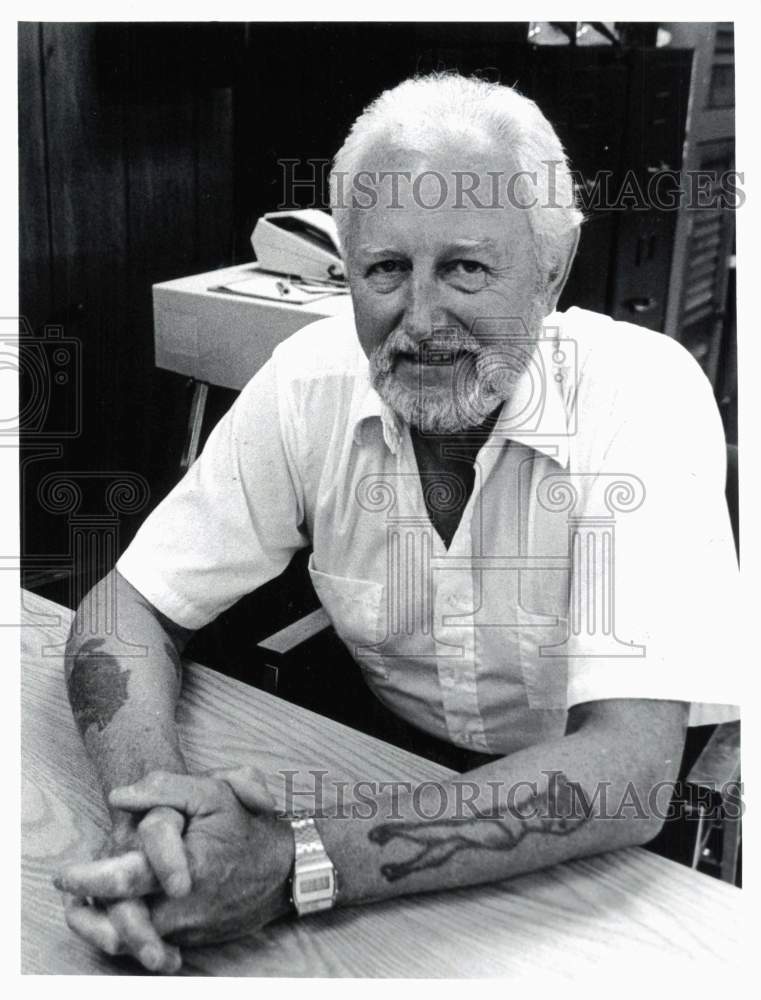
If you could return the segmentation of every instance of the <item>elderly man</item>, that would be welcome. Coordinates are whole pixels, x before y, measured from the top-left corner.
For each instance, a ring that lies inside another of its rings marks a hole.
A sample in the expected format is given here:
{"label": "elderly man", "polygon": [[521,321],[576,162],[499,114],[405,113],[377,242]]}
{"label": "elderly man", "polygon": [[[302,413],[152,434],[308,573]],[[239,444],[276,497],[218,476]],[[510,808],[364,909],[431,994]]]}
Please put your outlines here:
{"label": "elderly man", "polygon": [[[72,708],[113,810],[113,834],[102,859],[70,867],[58,876],[71,928],[108,953],[130,952],[152,971],[176,971],[180,946],[242,935],[279,916],[500,879],[582,855],[648,841],[661,827],[664,802],[652,794],[677,776],[690,703],[730,702],[722,644],[737,569],[723,494],[724,440],[709,384],[687,352],[666,337],[576,309],[554,312],[575,253],[581,221],[561,143],[534,104],[508,88],[447,74],[409,80],[378,98],[358,119],[334,163],[332,200],[354,307],[354,320],[330,319],[308,326],[278,348],[213,432],[197,464],[145,524],[116,567],[119,643],[103,628],[95,639],[99,589],[80,607],[67,652],[67,681]],[[372,817],[278,818],[262,782],[244,771],[188,776],[174,724],[183,646],[192,632],[285,568],[295,551],[311,543],[310,574],[320,599],[378,699],[412,725],[472,752],[479,763],[458,782],[378,794]],[[148,653],[127,658],[127,643]]]}

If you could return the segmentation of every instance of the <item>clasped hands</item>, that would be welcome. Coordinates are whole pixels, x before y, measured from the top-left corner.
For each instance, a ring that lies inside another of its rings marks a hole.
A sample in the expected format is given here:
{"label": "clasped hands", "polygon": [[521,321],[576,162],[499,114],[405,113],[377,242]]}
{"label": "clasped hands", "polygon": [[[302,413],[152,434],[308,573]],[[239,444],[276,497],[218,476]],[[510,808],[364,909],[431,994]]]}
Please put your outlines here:
{"label": "clasped hands", "polygon": [[293,860],[293,839],[288,824],[276,818],[274,803],[258,773],[253,768],[241,768],[202,777],[154,771],[132,785],[111,791],[108,802],[126,818],[116,824],[102,857],[67,866],[53,880],[64,895],[66,921],[70,928],[90,943],[110,955],[131,954],[150,972],[177,973],[183,960],[178,946],[217,943],[250,933],[289,911],[289,881]]}

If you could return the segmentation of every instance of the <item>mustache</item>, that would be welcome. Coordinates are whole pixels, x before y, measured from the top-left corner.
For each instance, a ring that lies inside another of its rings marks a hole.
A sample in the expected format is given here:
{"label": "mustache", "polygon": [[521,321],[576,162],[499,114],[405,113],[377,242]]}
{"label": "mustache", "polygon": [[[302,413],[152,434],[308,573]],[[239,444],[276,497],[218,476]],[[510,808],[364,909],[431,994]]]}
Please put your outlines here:
{"label": "mustache", "polygon": [[482,353],[483,347],[469,332],[463,331],[452,334],[451,330],[443,331],[438,335],[434,329],[430,336],[421,339],[413,337],[403,327],[392,332],[373,352],[373,365],[376,371],[386,373],[391,371],[397,358],[401,356],[406,356],[424,362],[443,365],[451,364],[470,355],[477,357]]}

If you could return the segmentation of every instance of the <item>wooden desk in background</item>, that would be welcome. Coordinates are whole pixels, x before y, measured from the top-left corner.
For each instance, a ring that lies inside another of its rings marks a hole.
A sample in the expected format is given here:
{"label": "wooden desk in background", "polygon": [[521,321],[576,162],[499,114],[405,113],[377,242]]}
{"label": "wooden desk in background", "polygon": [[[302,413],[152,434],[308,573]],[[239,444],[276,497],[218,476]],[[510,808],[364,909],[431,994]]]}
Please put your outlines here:
{"label": "wooden desk in background", "polygon": [[[741,890],[637,848],[573,862],[498,884],[405,899],[281,922],[240,942],[185,951],[184,975],[315,977],[502,977],[547,986],[616,967],[628,985],[641,975],[644,989],[654,985],[659,971],[679,976],[685,987],[704,986],[709,967],[730,980],[740,961]],[[64,692],[62,652],[72,613],[37,596],[23,592],[22,641],[22,969],[23,973],[134,974],[139,970],[127,958],[110,959],[95,952],[65,927],[60,899],[49,879],[56,868],[90,853],[107,829],[107,816],[93,770],[83,750]],[[443,768],[194,664],[189,663],[178,717],[188,765],[194,771],[253,763],[273,779],[269,788],[282,803],[277,771],[323,769],[339,779],[380,781],[437,779],[449,773]]]}

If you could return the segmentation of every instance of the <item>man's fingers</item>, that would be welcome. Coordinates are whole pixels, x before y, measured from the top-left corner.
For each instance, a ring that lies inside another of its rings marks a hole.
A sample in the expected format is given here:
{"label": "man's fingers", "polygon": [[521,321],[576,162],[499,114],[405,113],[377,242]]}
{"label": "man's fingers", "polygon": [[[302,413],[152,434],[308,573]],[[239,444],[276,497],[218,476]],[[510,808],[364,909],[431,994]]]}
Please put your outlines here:
{"label": "man's fingers", "polygon": [[131,785],[113,789],[109,796],[109,802],[113,807],[130,811],[138,811],[150,809],[159,806],[168,806],[188,815],[194,815],[213,804],[217,797],[214,780],[193,776],[161,772],[153,772]]}
{"label": "man's fingers", "polygon": [[93,897],[105,899],[116,899],[137,897],[156,891],[158,884],[147,860],[142,851],[131,851],[119,856],[72,864],[63,869],[54,879],[54,884],[60,891],[70,893],[80,897]]}
{"label": "man's fingers", "polygon": [[178,949],[163,942],[152,925],[147,906],[141,901],[133,900],[121,901],[110,906],[107,911],[97,910],[80,897],[64,894],[64,908],[66,922],[69,928],[97,949],[112,956],[126,952],[132,953],[147,970],[171,974],[178,971],[183,963]]}
{"label": "man's fingers", "polygon": [[118,933],[105,913],[96,910],[87,904],[83,898],[64,894],[64,910],[66,922],[70,929],[96,948],[112,956],[118,954],[120,950],[120,942]]}
{"label": "man's fingers", "polygon": [[162,941],[152,924],[148,908],[142,900],[124,900],[113,904],[108,909],[108,915],[125,950],[135,957],[149,971],[173,974],[178,971],[182,963],[180,953],[178,949]]}
{"label": "man's fingers", "polygon": [[165,807],[156,807],[149,812],[139,824],[138,831],[143,850],[154,872],[166,894],[171,897],[183,897],[191,890],[191,878],[186,854],[182,839],[184,824],[184,817],[174,809]]}
{"label": "man's fingers", "polygon": [[240,802],[250,810],[260,812],[272,812],[277,807],[274,797],[267,788],[265,778],[259,770],[252,766],[245,766],[240,768],[222,770],[214,772],[215,777],[224,781],[229,785]]}

